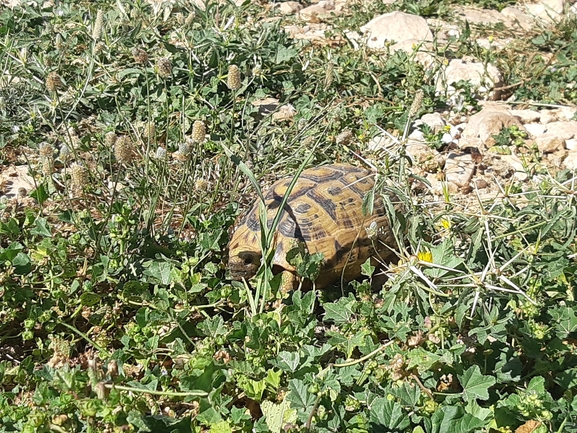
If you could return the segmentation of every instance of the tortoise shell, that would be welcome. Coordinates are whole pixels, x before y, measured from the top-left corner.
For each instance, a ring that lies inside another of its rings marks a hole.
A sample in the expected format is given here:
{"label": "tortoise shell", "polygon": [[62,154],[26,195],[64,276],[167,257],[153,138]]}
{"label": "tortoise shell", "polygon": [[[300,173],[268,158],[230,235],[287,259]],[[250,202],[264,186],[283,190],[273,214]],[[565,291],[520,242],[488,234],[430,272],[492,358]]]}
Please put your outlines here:
{"label": "tortoise shell", "polygon": [[[323,288],[343,277],[346,281],[359,277],[361,273],[361,266],[370,256],[384,262],[394,257],[395,240],[392,235],[382,198],[375,197],[372,215],[364,215],[362,208],[364,197],[374,188],[374,177],[372,171],[346,164],[332,164],[304,170],[297,181],[287,201],[277,229],[273,265],[276,271],[284,270],[294,273],[296,269],[286,261],[286,253],[298,243],[304,243],[309,254],[322,253],[324,257],[322,268],[316,282],[316,287]],[[229,245],[229,268],[232,279],[250,278],[255,275],[261,263],[259,205],[258,201],[249,210],[237,219]],[[264,196],[269,228],[293,179],[286,178],[275,182]]]}

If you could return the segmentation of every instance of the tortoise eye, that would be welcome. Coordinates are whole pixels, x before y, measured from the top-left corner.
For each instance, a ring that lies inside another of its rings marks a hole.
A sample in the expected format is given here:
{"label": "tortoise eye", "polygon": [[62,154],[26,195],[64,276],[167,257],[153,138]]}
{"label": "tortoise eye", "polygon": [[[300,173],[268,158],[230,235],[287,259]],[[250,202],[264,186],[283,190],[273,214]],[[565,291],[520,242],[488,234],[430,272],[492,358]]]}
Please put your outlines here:
{"label": "tortoise eye", "polygon": [[260,257],[250,252],[242,252],[244,253],[239,253],[239,257],[243,260],[244,264],[247,265],[258,264]]}

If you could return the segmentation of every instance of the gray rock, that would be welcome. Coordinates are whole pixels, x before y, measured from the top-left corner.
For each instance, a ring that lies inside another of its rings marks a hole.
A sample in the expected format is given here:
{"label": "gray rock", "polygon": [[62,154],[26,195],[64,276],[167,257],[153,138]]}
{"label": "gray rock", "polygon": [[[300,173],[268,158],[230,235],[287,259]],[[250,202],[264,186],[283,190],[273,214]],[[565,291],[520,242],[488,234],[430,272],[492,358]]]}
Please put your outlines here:
{"label": "gray rock", "polygon": [[452,84],[462,81],[467,81],[482,94],[486,94],[488,99],[493,100],[498,100],[501,92],[493,90],[503,85],[502,75],[494,65],[477,62],[469,62],[459,59],[453,59],[446,68],[439,76],[437,82],[437,92],[441,93],[448,89],[449,94],[456,92]]}
{"label": "gray rock", "polygon": [[447,182],[461,188],[469,186],[470,183],[476,168],[476,164],[471,154],[459,154],[452,152],[447,157],[444,169],[445,177]]}
{"label": "gray rock", "polygon": [[273,7],[279,9],[279,11],[283,14],[288,15],[295,14],[302,10],[304,8],[303,7],[299,2],[295,1],[285,1],[287,2],[273,3]]}
{"label": "gray rock", "polygon": [[501,161],[509,166],[513,171],[513,175],[517,180],[523,181],[527,179],[528,175],[525,169],[523,162],[515,155],[501,155]]}
{"label": "gray rock", "polygon": [[492,136],[498,134],[502,129],[507,127],[516,126],[521,130],[525,131],[525,129],[518,119],[505,111],[489,109],[485,109],[471,117],[468,124],[462,134],[465,139],[473,139],[477,138],[487,147],[491,147],[496,143]]}
{"label": "gray rock", "polygon": [[497,24],[506,21],[506,17],[497,11],[493,10],[474,8],[476,7],[463,6],[465,7],[455,7],[454,12],[456,15],[464,21],[475,24]]}
{"label": "gray rock", "polygon": [[529,123],[533,123],[539,121],[540,117],[540,113],[537,111],[532,110],[528,109],[523,109],[519,110],[513,109],[515,110],[510,110],[510,114],[514,116],[519,117],[522,123],[526,124]]}
{"label": "gray rock", "polygon": [[505,8],[501,12],[501,14],[520,27],[525,30],[531,30],[534,26],[534,22],[532,18],[515,7],[510,6]]}
{"label": "gray rock", "polygon": [[434,133],[438,133],[440,131],[445,127],[446,123],[440,113],[428,113],[424,115],[420,118],[420,122],[429,126]]}
{"label": "gray rock", "polygon": [[436,150],[432,149],[425,143],[414,141],[410,141],[406,146],[406,151],[409,156],[417,168],[426,172],[433,173],[437,172],[441,164],[442,160],[440,154]]}
{"label": "gray rock", "polygon": [[342,4],[336,5],[334,1],[330,0],[322,0],[315,4],[307,7],[300,10],[299,14],[299,18],[305,21],[315,21],[321,18],[326,18],[332,15],[337,15],[341,13],[342,9]]}
{"label": "gray rock", "polygon": [[569,152],[568,153],[562,164],[564,168],[572,170],[576,170],[577,168],[577,151],[574,150]]}
{"label": "gray rock", "polygon": [[543,125],[539,123],[525,123],[524,126],[526,130],[530,135],[530,136],[535,137],[542,135],[545,133],[546,127]]}
{"label": "gray rock", "polygon": [[432,40],[433,36],[425,19],[419,16],[409,14],[402,12],[396,11],[376,17],[370,21],[360,29],[367,39],[367,47],[377,49],[384,48],[387,41],[401,42],[410,39],[414,39],[418,41],[428,40]]}
{"label": "gray rock", "polygon": [[557,135],[551,134],[545,134],[539,136],[535,138],[535,143],[540,151],[543,153],[553,153],[565,149],[565,140]]}
{"label": "gray rock", "polygon": [[563,14],[565,6],[565,0],[541,0],[540,2],[533,4],[525,4],[529,15],[535,17],[535,18],[547,23],[558,22]]}
{"label": "gray rock", "polygon": [[554,122],[558,120],[556,115],[548,110],[542,110],[540,114],[540,124],[541,122],[544,126],[545,125],[549,123]]}
{"label": "gray rock", "polygon": [[565,145],[566,149],[571,150],[577,150],[577,139],[567,139],[569,140],[565,140]]}
{"label": "gray rock", "polygon": [[556,135],[566,140],[573,138],[577,138],[577,121],[572,120],[570,121],[560,121],[552,122],[546,125],[546,133],[549,134]]}

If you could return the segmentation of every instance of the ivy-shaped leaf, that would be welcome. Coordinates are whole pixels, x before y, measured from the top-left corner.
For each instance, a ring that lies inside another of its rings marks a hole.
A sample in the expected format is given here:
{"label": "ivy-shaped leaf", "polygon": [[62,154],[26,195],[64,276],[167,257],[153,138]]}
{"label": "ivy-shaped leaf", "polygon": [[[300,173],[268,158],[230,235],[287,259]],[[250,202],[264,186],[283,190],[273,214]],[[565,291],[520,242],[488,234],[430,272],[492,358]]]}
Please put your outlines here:
{"label": "ivy-shaped leaf", "polygon": [[565,307],[558,306],[551,309],[549,313],[553,319],[552,322],[555,329],[559,338],[566,338],[569,334],[577,331],[577,317],[573,308]]}
{"label": "ivy-shaped leaf", "polygon": [[395,401],[392,401],[386,398],[380,397],[375,399],[371,405],[369,415],[369,419],[373,429],[378,426],[386,427],[387,431],[403,431],[410,425],[410,420],[407,414],[403,412],[401,405]]}
{"label": "ivy-shaped leaf", "polygon": [[324,305],[325,313],[325,320],[329,321],[333,321],[337,324],[345,323],[349,323],[354,315],[354,305],[356,302],[356,300],[349,298],[341,298],[336,302],[332,303],[328,303]]}
{"label": "ivy-shaped leaf", "polygon": [[271,363],[274,365],[285,371],[292,372],[294,373],[298,368],[300,363],[300,358],[299,354],[295,352],[281,351],[278,355],[276,359]]}
{"label": "ivy-shaped leaf", "polygon": [[466,433],[476,431],[487,424],[490,420],[481,420],[470,414],[464,412],[462,408],[458,406],[445,406],[438,409],[433,415],[431,419],[432,428],[428,429],[431,433],[443,433],[447,432],[456,433]]}
{"label": "ivy-shaped leaf", "polygon": [[459,380],[463,389],[462,393],[465,401],[469,401],[475,399],[487,400],[489,398],[488,389],[495,384],[496,380],[493,376],[483,375],[481,373],[478,365],[474,365],[474,366],[466,370],[462,375],[458,375]]}
{"label": "ivy-shaped leaf", "polygon": [[302,380],[298,379],[293,379],[289,381],[289,392],[287,395],[286,399],[291,403],[291,407],[298,409],[302,409],[306,410],[312,408],[316,399],[315,395],[307,391],[307,387]]}

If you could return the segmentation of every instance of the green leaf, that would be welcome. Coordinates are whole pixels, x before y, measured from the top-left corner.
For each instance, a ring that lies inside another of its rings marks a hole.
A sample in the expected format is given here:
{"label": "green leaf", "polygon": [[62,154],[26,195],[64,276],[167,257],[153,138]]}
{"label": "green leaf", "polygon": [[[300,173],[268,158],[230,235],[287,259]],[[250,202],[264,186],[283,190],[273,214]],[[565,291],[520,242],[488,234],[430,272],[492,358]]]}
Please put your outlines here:
{"label": "green leaf", "polygon": [[545,388],[545,378],[542,376],[537,376],[532,378],[527,387],[527,391],[533,391],[540,395],[544,394],[546,393]]}
{"label": "green leaf", "polygon": [[242,389],[248,397],[259,402],[262,398],[262,396],[266,388],[266,381],[265,379],[257,381],[249,378],[243,375],[239,375],[237,379],[237,383],[238,387]]}
{"label": "green leaf", "polygon": [[414,407],[418,406],[421,394],[421,390],[416,384],[404,382],[402,386],[398,388],[392,388],[390,393],[398,398],[403,405],[408,406]]}
{"label": "green leaf", "polygon": [[474,400],[470,400],[467,404],[465,408],[466,413],[471,415],[480,420],[484,420],[485,421],[493,419],[493,410],[489,408],[483,408]]}
{"label": "green leaf", "polygon": [[417,347],[407,353],[408,361],[408,365],[407,369],[417,368],[419,372],[423,372],[429,370],[432,366],[438,362],[441,357],[438,355],[427,351],[421,347]]}
{"label": "green leaf", "polygon": [[495,365],[495,369],[496,377],[500,383],[504,383],[514,381],[519,381],[521,377],[521,373],[523,368],[523,364],[517,355],[512,352],[512,350],[508,350],[501,353],[499,359]]}
{"label": "green leaf", "polygon": [[566,338],[569,334],[577,331],[577,317],[574,309],[566,306],[556,306],[548,311],[552,318],[552,323],[556,331],[557,335],[560,339]]}
{"label": "green leaf", "polygon": [[31,271],[32,267],[30,258],[26,253],[18,252],[12,261],[12,265],[13,265],[15,269],[15,273],[19,275],[24,275]]}
{"label": "green leaf", "polygon": [[489,398],[488,389],[496,383],[496,379],[492,376],[481,375],[479,365],[476,365],[466,370],[462,375],[458,375],[459,380],[463,389],[462,393],[465,401],[469,401],[475,399],[487,400]]}
{"label": "green leaf", "polygon": [[274,363],[273,364],[285,371],[294,372],[298,369],[300,362],[300,356],[298,353],[294,352],[281,351],[278,355]]}
{"label": "green leaf", "polygon": [[145,432],[149,432],[151,431],[148,427],[143,419],[143,415],[139,412],[135,410],[133,410],[128,413],[127,420],[130,424],[136,427],[137,427],[138,431]]}
{"label": "green leaf", "polygon": [[171,263],[165,260],[149,260],[143,264],[144,269],[143,274],[151,278],[146,280],[152,283],[159,283],[163,285],[168,285],[171,283],[172,279],[171,275],[172,265]]}
{"label": "green leaf", "polygon": [[285,425],[293,423],[297,421],[297,410],[291,409],[289,401],[285,399],[281,404],[275,404],[269,401],[263,401],[261,404],[261,409],[267,425],[272,433],[279,433],[284,430]]}
{"label": "green leaf", "polygon": [[267,377],[265,379],[266,384],[270,386],[274,391],[277,391],[280,385],[281,378],[283,373],[279,369],[278,373],[271,369],[269,369],[267,373]]}
{"label": "green leaf", "polygon": [[355,349],[360,346],[363,345],[365,337],[370,333],[366,330],[362,330],[349,338],[344,342],[345,351],[347,358],[351,357]]}
{"label": "green leaf", "polygon": [[42,217],[40,217],[35,220],[35,227],[30,230],[30,234],[37,235],[45,237],[50,237],[52,236],[48,223],[47,219]]}
{"label": "green leaf", "polygon": [[386,427],[387,431],[403,431],[409,426],[410,420],[407,413],[403,412],[401,405],[394,401],[381,397],[379,397],[374,400],[370,406],[369,419],[372,426],[377,426]]}
{"label": "green leaf", "polygon": [[21,231],[20,228],[18,220],[15,218],[11,218],[5,223],[0,221],[0,234],[11,235],[15,236],[19,235]]}
{"label": "green leaf", "polygon": [[432,427],[430,430],[431,433],[443,433],[447,432],[456,433],[465,433],[474,432],[489,423],[488,421],[484,421],[477,418],[470,414],[466,414],[462,408],[457,406],[445,406],[438,409],[431,418]]}
{"label": "green leaf", "polygon": [[85,292],[80,296],[80,300],[83,306],[92,306],[97,304],[101,300],[102,296],[98,294],[90,292]]}
{"label": "green leaf", "polygon": [[210,428],[209,432],[212,433],[232,433],[233,430],[227,421],[221,421],[212,425]]}
{"label": "green leaf", "polygon": [[183,391],[202,391],[211,392],[218,388],[224,380],[224,377],[220,369],[216,367],[213,361],[210,361],[199,374],[194,374],[180,378],[180,386]]}
{"label": "green leaf", "polygon": [[328,303],[324,305],[325,313],[324,320],[329,321],[333,321],[337,324],[348,323],[350,322],[354,315],[354,308],[357,301],[353,298],[340,298],[337,302],[333,303]]}
{"label": "green leaf", "polygon": [[38,201],[39,204],[43,204],[49,197],[46,187],[44,184],[40,184],[36,189],[30,192],[30,196]]}
{"label": "green leaf", "polygon": [[298,409],[310,410],[313,406],[316,400],[316,396],[308,391],[307,387],[302,380],[298,379],[291,379],[289,382],[289,392],[285,398],[291,403],[291,407]]}
{"label": "green leaf", "polygon": [[206,319],[202,322],[197,325],[199,329],[205,336],[215,338],[222,335],[225,335],[228,331],[225,325],[224,320],[220,315],[212,317]]}

